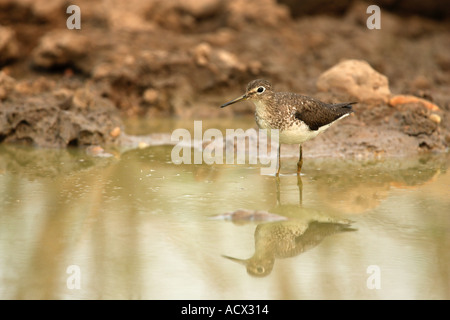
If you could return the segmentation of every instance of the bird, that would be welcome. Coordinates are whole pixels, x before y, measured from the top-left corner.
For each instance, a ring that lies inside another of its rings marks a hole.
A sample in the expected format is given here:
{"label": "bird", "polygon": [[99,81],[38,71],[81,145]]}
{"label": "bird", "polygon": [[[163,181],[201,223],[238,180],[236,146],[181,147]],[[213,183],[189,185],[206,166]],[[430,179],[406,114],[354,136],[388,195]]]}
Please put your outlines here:
{"label": "bird", "polygon": [[[254,253],[249,259],[240,259],[225,255],[223,257],[243,265],[246,267],[248,274],[258,277],[265,277],[271,273],[276,259],[293,257],[301,254],[317,246],[328,236],[349,231],[358,231],[352,227],[353,221],[313,209],[303,207],[301,197],[298,204],[282,204],[280,200],[280,190],[278,182],[277,184],[277,202],[276,206],[268,211],[239,209],[231,213],[226,213],[226,218],[233,220],[236,223],[243,223],[251,221],[258,221],[254,234],[255,246]],[[298,185],[300,194],[302,186]]]}
{"label": "bird", "polygon": [[275,92],[272,85],[268,80],[262,79],[257,79],[248,83],[246,91],[243,95],[220,106],[222,108],[229,106],[238,102],[248,100],[252,101],[256,108],[255,113],[255,119],[259,128],[271,130],[275,129],[279,129],[279,141],[277,153],[278,166],[276,176],[279,177],[281,165],[280,160],[280,152],[281,144],[299,144],[299,159],[297,163],[297,175],[300,176],[303,163],[302,143],[314,138],[323,132],[336,122],[344,118],[353,112],[352,105],[358,102],[351,102],[332,104],[323,102],[313,98],[299,94],[290,92]]}
{"label": "bird", "polygon": [[248,273],[253,276],[260,277],[264,277],[270,274],[277,259],[295,257],[319,245],[323,240],[329,236],[345,232],[356,231],[352,226],[352,221],[326,215],[311,209],[300,208],[292,205],[282,205],[278,207],[276,212],[282,214],[287,213],[289,218],[283,221],[267,222],[258,224],[255,230],[254,236],[255,244],[254,254],[248,259],[240,259],[224,255],[223,257],[240,264],[245,265]]}

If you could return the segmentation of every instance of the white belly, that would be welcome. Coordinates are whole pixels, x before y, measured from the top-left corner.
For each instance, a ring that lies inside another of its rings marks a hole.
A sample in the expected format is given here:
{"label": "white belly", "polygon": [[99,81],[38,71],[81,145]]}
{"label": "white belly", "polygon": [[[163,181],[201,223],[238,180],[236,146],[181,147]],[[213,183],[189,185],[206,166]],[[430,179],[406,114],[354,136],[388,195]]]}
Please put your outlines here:
{"label": "white belly", "polygon": [[318,130],[310,130],[309,128],[305,123],[301,122],[301,124],[294,127],[292,127],[287,130],[280,132],[280,142],[287,144],[300,144],[314,138],[326,130],[335,122],[344,118],[350,114],[346,114],[332,122],[319,128]]}
{"label": "white belly", "polygon": [[302,122],[299,126],[292,127],[287,130],[280,132],[280,142],[286,144],[300,144],[314,138],[325,130],[330,127],[331,124],[324,126],[320,127],[319,129],[314,131],[309,129],[307,125]]}

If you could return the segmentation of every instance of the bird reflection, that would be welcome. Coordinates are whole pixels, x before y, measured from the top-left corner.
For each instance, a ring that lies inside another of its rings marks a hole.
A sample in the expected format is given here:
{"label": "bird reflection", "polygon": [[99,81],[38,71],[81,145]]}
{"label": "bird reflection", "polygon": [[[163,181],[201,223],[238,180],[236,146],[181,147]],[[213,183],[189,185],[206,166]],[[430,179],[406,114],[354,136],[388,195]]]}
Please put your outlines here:
{"label": "bird reflection", "polygon": [[255,242],[255,251],[252,257],[245,259],[240,259],[227,256],[223,257],[239,263],[245,265],[248,273],[253,276],[262,277],[269,275],[273,268],[276,259],[294,257],[318,245],[328,236],[342,232],[355,231],[356,229],[351,228],[351,221],[324,214],[315,210],[302,207],[302,187],[301,178],[299,177],[298,185],[299,191],[299,205],[292,204],[284,205],[280,204],[280,194],[279,181],[277,181],[277,205],[274,209],[266,213],[271,215],[275,214],[287,218],[286,220],[261,223],[257,225],[254,236]]}

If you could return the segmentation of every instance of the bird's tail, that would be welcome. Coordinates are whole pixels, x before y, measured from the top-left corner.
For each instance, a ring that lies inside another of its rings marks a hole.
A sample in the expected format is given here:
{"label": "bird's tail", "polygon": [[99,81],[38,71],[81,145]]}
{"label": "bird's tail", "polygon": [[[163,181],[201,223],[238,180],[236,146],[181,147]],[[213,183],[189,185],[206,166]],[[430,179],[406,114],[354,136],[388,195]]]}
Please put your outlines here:
{"label": "bird's tail", "polygon": [[332,107],[333,109],[338,110],[340,114],[348,114],[354,112],[352,108],[352,105],[356,104],[358,102],[345,102],[347,103],[343,103],[333,104]]}
{"label": "bird's tail", "polygon": [[333,106],[337,108],[343,108],[352,110],[352,105],[356,104],[358,102],[345,102],[347,103],[342,103],[334,104]]}

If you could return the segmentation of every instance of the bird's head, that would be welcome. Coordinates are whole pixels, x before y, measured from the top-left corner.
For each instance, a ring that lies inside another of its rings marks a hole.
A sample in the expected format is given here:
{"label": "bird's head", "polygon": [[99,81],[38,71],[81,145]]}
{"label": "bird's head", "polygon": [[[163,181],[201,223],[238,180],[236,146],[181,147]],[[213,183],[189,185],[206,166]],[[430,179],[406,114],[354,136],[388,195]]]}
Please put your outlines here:
{"label": "bird's head", "polygon": [[250,82],[247,87],[245,94],[233,100],[222,105],[221,108],[225,107],[227,106],[244,100],[263,101],[267,99],[270,99],[273,94],[272,84],[268,81],[263,79],[258,79]]}
{"label": "bird's head", "polygon": [[264,277],[269,275],[272,271],[275,261],[275,260],[272,256],[262,257],[256,255],[248,259],[239,259],[227,256],[222,256],[230,260],[246,266],[247,273],[255,277]]}

